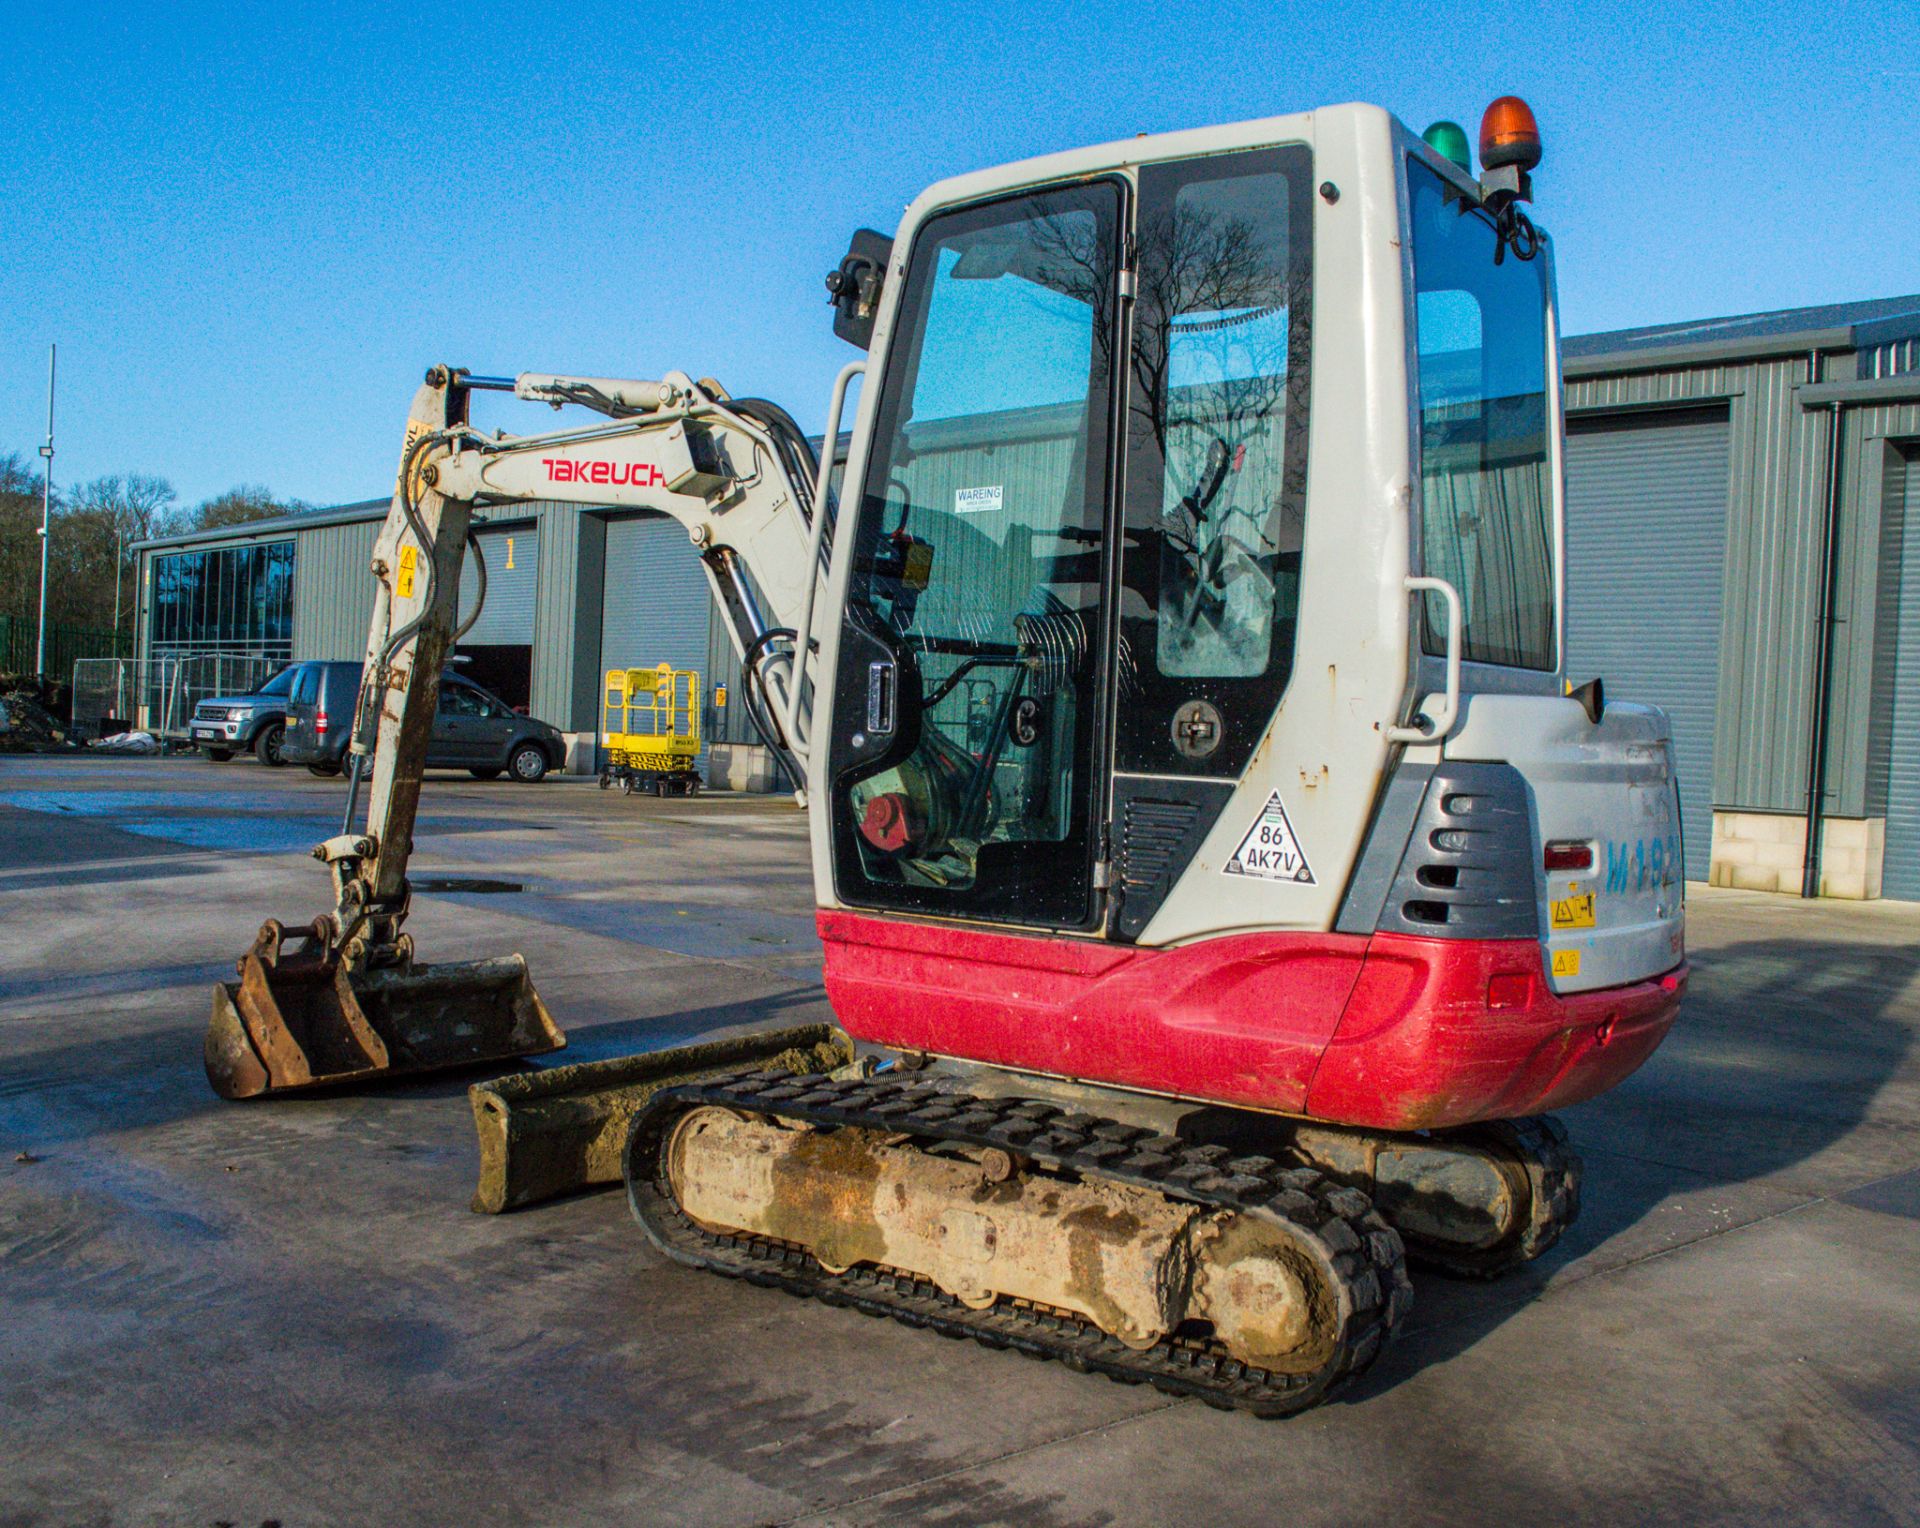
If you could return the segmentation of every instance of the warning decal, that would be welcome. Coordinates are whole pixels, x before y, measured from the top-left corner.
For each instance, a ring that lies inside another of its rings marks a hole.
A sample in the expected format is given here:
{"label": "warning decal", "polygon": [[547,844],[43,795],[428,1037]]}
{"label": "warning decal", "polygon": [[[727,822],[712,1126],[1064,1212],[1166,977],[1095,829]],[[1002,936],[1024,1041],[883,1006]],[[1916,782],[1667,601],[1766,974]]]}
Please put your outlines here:
{"label": "warning decal", "polygon": [[955,512],[963,514],[991,512],[1001,510],[1004,502],[1003,485],[985,486],[955,489]]}
{"label": "warning decal", "polygon": [[1312,885],[1315,879],[1287,815],[1279,793],[1275,791],[1236,851],[1223,868],[1224,874],[1249,876],[1284,882]]}

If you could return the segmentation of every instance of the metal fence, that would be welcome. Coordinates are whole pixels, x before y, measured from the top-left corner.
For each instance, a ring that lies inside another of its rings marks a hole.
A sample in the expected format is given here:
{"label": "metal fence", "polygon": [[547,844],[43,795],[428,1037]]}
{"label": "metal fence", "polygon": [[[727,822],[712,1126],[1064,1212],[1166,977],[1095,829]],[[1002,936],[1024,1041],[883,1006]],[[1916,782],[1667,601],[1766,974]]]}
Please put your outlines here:
{"label": "metal fence", "polygon": [[[106,657],[118,651],[122,641],[113,631],[51,622],[46,629],[47,653],[46,676],[64,675],[76,661]],[[0,673],[28,676],[33,675],[38,644],[38,621],[27,617],[0,615]]]}
{"label": "metal fence", "polygon": [[184,739],[195,707],[203,698],[250,693],[286,663],[281,657],[223,654],[178,654],[141,660],[122,658],[80,659],[73,664],[72,717],[75,730],[95,736],[124,729],[145,730],[163,738]]}

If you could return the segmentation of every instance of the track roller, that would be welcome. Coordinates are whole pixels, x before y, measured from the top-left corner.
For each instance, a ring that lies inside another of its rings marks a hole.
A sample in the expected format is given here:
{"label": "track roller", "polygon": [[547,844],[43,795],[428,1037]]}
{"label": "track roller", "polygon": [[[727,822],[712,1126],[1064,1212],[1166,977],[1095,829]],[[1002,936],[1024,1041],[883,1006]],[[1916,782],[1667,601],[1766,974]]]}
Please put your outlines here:
{"label": "track roller", "polygon": [[1397,1229],[1414,1261],[1456,1275],[1491,1280],[1547,1252],[1578,1216],[1582,1164],[1559,1120],[1545,1115],[1404,1136],[1304,1124],[1290,1133],[1287,1145],[1291,1155],[1370,1195],[1383,1216]]}

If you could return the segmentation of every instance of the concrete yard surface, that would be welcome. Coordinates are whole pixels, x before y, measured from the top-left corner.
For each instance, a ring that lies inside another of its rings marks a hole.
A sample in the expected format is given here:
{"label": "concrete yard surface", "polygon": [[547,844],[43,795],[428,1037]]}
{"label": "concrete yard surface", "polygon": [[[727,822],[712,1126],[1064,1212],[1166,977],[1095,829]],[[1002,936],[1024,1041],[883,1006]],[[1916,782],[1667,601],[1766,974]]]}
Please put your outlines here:
{"label": "concrete yard surface", "polygon": [[[1360,1384],[1298,1419],[1265,1423],[679,1268],[646,1246],[619,1193],[597,1193],[492,1219],[468,1211],[477,1159],[463,1076],[322,1097],[220,1103],[200,1071],[210,991],[268,915],[303,923],[326,905],[326,877],[305,850],[338,826],[342,786],[241,761],[4,759],[0,778],[0,1528],[45,1524],[1024,1524],[1920,1522],[1920,908],[1695,890],[1689,933],[1697,972],[1680,1028],[1639,1075],[1564,1117],[1587,1164],[1584,1218],[1546,1259],[1492,1287],[1419,1272],[1411,1328]],[[825,1019],[801,814],[785,799],[630,799],[559,781],[531,787],[434,774],[416,837],[414,935],[429,961],[523,952],[576,1060],[675,1043],[730,1027]]]}

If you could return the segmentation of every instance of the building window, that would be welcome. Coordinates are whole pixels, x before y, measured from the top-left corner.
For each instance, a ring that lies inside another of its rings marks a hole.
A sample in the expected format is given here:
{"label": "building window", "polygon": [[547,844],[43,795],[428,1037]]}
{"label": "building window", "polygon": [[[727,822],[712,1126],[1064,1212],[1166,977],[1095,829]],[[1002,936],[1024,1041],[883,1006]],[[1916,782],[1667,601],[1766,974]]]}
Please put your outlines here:
{"label": "building window", "polygon": [[288,659],[292,656],[295,541],[290,540],[167,554],[153,558],[149,640],[153,654],[232,653]]}

